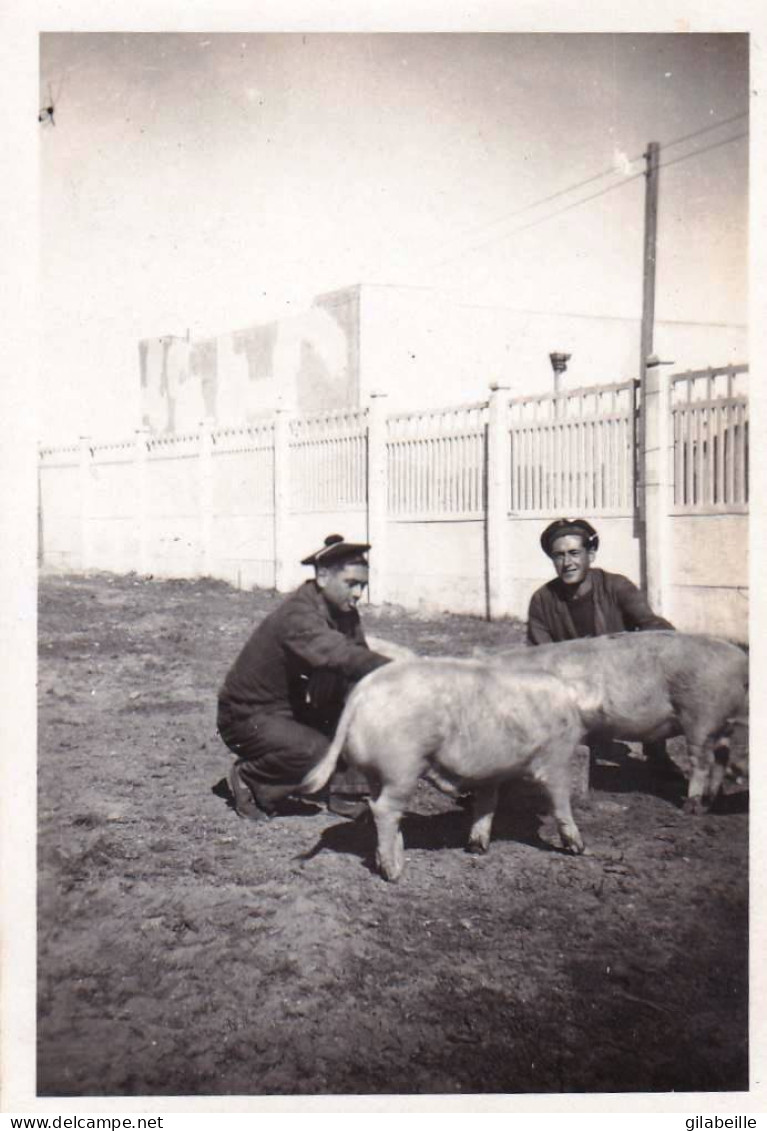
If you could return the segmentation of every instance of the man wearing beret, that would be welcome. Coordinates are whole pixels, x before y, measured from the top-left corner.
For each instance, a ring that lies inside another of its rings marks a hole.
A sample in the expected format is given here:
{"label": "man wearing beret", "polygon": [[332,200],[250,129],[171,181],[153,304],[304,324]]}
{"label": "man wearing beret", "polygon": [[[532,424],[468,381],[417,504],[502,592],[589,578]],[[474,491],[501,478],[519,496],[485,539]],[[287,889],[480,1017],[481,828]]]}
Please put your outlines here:
{"label": "man wearing beret", "polygon": [[599,544],[599,535],[585,519],[572,519],[559,519],[549,525],[541,536],[541,546],[553,563],[557,577],[533,593],[529,607],[527,636],[529,643],[536,645],[624,631],[662,629],[673,629],[673,625],[653,612],[642,593],[627,577],[592,567]]}
{"label": "man wearing beret", "polygon": [[[534,592],[529,605],[527,635],[529,644],[538,645],[625,631],[673,629],[673,624],[654,613],[640,589],[624,576],[592,567],[600,539],[596,531],[585,519],[562,519],[552,522],[541,535],[541,546],[552,561],[557,577]],[[667,755],[664,740],[644,744],[644,752],[654,770],[667,775],[678,774],[678,768]],[[594,748],[596,753],[607,753],[600,744]]]}
{"label": "man wearing beret", "polygon": [[[356,606],[368,582],[367,543],[348,543],[339,535],[330,535],[321,549],[302,560],[302,565],[314,566],[315,577],[305,582],[258,625],[230,669],[219,694],[217,725],[222,740],[237,757],[228,777],[238,815],[258,821],[273,815],[280,801],[295,792],[306,774],[326,753],[351,685],[389,660],[367,647]],[[342,769],[331,778],[328,808],[342,816],[355,817],[364,811],[362,778]]]}

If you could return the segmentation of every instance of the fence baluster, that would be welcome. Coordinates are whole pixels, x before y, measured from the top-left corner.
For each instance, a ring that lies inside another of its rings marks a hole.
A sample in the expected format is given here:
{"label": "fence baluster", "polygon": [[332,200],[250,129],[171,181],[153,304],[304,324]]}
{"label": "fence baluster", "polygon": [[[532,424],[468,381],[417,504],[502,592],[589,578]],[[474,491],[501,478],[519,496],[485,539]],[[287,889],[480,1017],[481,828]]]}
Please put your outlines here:
{"label": "fence baluster", "polygon": [[743,405],[737,405],[738,435],[739,442],[737,446],[736,467],[736,482],[735,499],[741,506],[747,502],[746,493],[746,449],[747,425],[745,417],[745,410]]}

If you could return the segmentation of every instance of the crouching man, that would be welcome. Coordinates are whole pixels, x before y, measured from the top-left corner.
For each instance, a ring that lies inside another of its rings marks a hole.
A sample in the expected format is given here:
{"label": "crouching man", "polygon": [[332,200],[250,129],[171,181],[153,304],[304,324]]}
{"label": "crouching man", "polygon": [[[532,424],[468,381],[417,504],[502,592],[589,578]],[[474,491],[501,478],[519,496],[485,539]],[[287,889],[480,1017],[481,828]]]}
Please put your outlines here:
{"label": "crouching man", "polygon": [[[536,591],[530,599],[527,630],[528,644],[539,645],[626,631],[674,629],[670,622],[654,613],[640,589],[623,575],[610,573],[592,566],[600,543],[598,532],[585,519],[561,519],[554,520],[543,532],[540,539],[541,547],[553,563],[557,577]],[[666,753],[665,741],[644,744],[645,755],[656,770],[676,774],[678,769]]]}
{"label": "crouching man", "polygon": [[[368,583],[367,544],[345,542],[340,535],[330,535],[321,549],[305,558],[301,564],[314,567],[315,579],[306,581],[255,629],[229,671],[219,694],[217,723],[220,736],[236,758],[228,779],[238,815],[255,820],[268,818],[278,810],[279,802],[295,791],[310,769],[325,756],[351,685],[389,660],[367,647],[356,606]],[[341,767],[331,780],[328,809],[342,816],[355,817],[365,809],[362,793],[367,791],[362,779]]]}

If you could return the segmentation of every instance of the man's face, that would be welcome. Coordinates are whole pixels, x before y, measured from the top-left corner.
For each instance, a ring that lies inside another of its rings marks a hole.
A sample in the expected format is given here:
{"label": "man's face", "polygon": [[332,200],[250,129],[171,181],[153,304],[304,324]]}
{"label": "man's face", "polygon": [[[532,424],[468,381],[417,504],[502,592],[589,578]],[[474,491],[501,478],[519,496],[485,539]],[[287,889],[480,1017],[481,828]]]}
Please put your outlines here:
{"label": "man's face", "polygon": [[317,585],[321,590],[325,599],[332,608],[342,612],[348,612],[356,607],[368,583],[368,567],[360,564],[353,565],[349,564],[335,569],[320,569],[317,574]]}
{"label": "man's face", "polygon": [[581,536],[576,534],[568,534],[555,539],[551,548],[551,557],[557,574],[563,583],[569,586],[577,586],[584,580],[594,559],[595,553],[586,549]]}

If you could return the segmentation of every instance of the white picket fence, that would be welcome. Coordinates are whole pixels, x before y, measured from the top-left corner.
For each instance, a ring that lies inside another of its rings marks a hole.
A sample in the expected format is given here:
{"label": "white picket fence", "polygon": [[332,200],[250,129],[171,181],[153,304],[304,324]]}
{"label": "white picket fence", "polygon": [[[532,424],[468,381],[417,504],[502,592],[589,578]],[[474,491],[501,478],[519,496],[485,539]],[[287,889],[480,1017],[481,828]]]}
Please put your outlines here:
{"label": "white picket fence", "polygon": [[[295,417],[285,413],[236,428],[206,425],[186,435],[136,434],[132,440],[41,448],[39,457],[41,562],[51,568],[129,570],[163,576],[217,575],[242,585],[286,588],[296,577],[291,565],[330,529],[376,542],[375,600],[386,600],[387,579],[398,566],[384,553],[387,539],[410,559],[408,568],[426,585],[435,575],[434,561],[418,567],[419,555],[438,554],[443,572],[449,569],[449,557],[465,551],[486,576],[471,592],[486,591],[489,614],[520,610],[541,569],[535,529],[554,516],[580,514],[610,524],[613,545],[631,573],[635,562],[637,470],[648,471],[652,450],[668,443],[668,490],[656,491],[661,523],[675,516],[744,516],[748,509],[748,425],[747,366],[737,366],[663,377],[664,396],[646,404],[646,453],[637,452],[638,381],[614,383],[541,396],[510,399],[507,391],[495,388],[488,401],[387,416],[384,397],[371,400],[369,407]],[[643,524],[648,546],[661,528],[652,515]],[[679,524],[672,533],[681,547],[691,534]],[[665,479],[665,455],[649,480]],[[400,568],[396,593],[406,592],[407,579]]]}
{"label": "white picket fence", "polygon": [[366,466],[367,420],[365,410],[337,411],[289,420],[289,447],[291,494],[291,508],[294,512],[329,511],[364,506],[366,495]]}
{"label": "white picket fence", "polygon": [[388,513],[395,517],[479,517],[484,513],[486,504],[485,486],[487,402],[436,410],[396,414],[388,418],[387,451],[388,485]]}
{"label": "white picket fence", "polygon": [[746,380],[747,366],[737,366],[676,375],[672,380],[671,407],[673,420],[674,472],[674,508],[677,513],[714,512],[746,512],[748,505],[748,457],[749,431]]}
{"label": "white picket fence", "polygon": [[636,390],[634,381],[563,392],[558,395],[540,396],[513,400],[509,407],[511,478],[510,511],[544,515],[584,513],[629,514],[634,505],[635,421]]}

